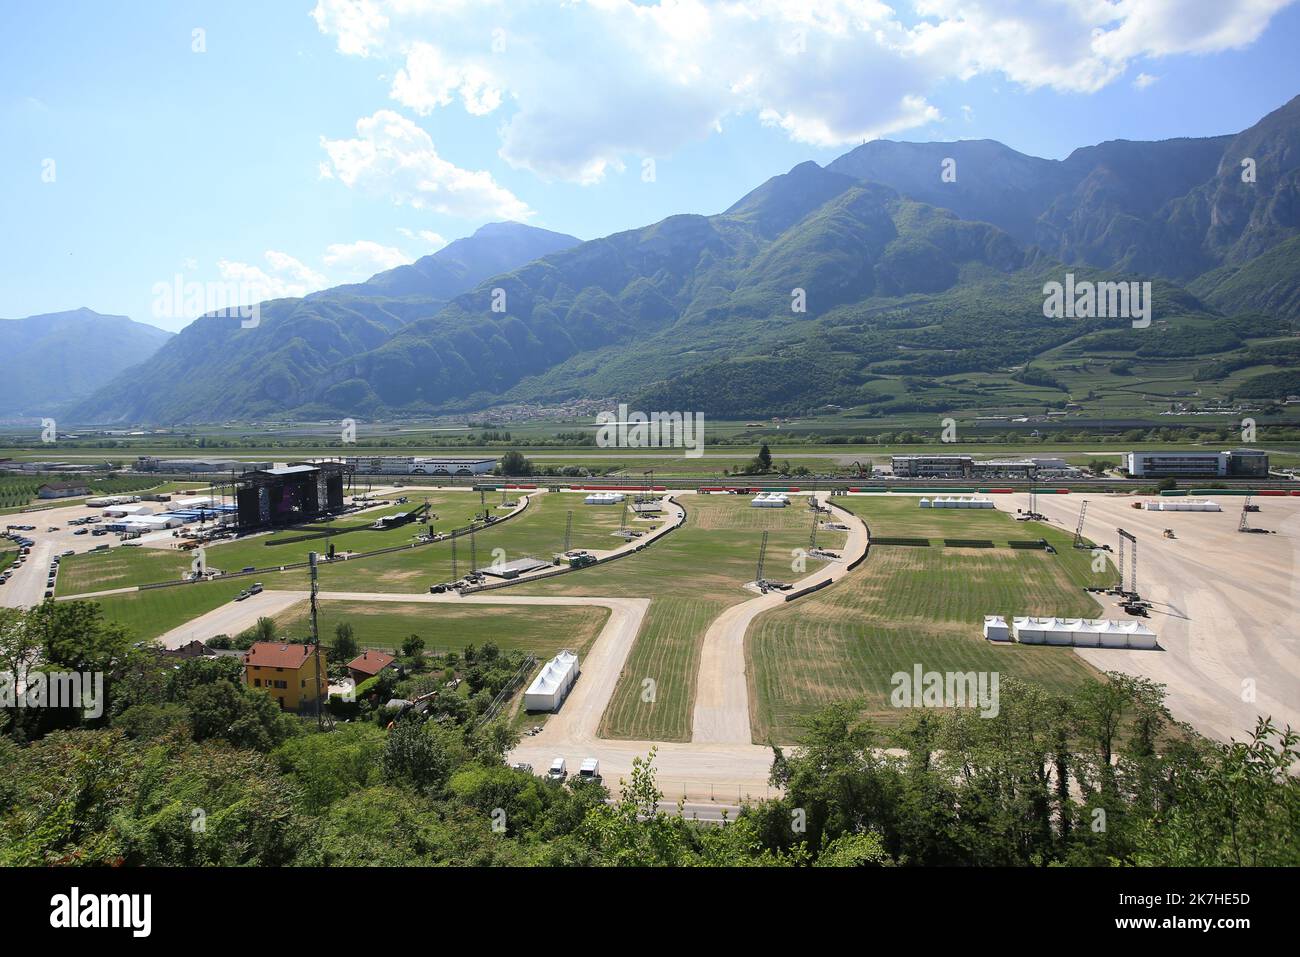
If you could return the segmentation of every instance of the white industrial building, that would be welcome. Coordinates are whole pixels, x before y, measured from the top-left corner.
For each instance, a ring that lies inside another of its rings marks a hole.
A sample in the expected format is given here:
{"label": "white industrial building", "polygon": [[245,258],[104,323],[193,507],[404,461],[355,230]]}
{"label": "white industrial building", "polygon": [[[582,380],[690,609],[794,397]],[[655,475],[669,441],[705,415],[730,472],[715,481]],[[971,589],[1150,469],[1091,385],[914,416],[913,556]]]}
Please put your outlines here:
{"label": "white industrial building", "polygon": [[1151,500],[1142,503],[1143,509],[1157,511],[1188,511],[1221,512],[1222,508],[1218,503],[1207,500],[1198,500],[1174,497],[1165,499]]}
{"label": "white industrial building", "polygon": [[115,518],[148,514],[152,511],[150,507],[140,504],[120,504],[110,506],[102,510],[102,516],[108,518]]}
{"label": "white industrial building", "polygon": [[767,492],[759,494],[750,501],[751,507],[786,507],[789,503],[789,498],[787,494],[778,492]]}
{"label": "white industrial building", "polygon": [[138,531],[142,534],[157,531],[180,527],[185,524],[185,519],[178,515],[166,513],[155,515],[134,515],[123,518],[116,524],[126,531]]}
{"label": "white industrial building", "polygon": [[1066,645],[1088,647],[1152,649],[1157,647],[1156,634],[1141,621],[1120,621],[1108,619],[1078,619],[1014,617],[1013,629],[1016,640],[1026,644]]}
{"label": "white industrial building", "polygon": [[195,496],[193,497],[177,498],[172,500],[169,504],[172,508],[179,509],[184,509],[207,508],[220,503],[211,496]]}
{"label": "white industrial building", "polygon": [[986,640],[995,641],[1010,641],[1011,637],[1008,626],[1004,617],[999,615],[984,616],[983,635]]}
{"label": "white industrial building", "polygon": [[584,504],[591,505],[601,505],[618,504],[623,502],[625,497],[623,493],[606,491],[588,494],[584,499]]}
{"label": "white industrial building", "polygon": [[922,497],[917,504],[919,508],[967,508],[990,509],[995,507],[991,499],[975,497],[954,496],[956,497],[936,497],[932,500]]}
{"label": "white industrial building", "polygon": [[343,461],[353,467],[357,473],[370,474],[466,475],[477,475],[491,472],[499,460],[495,458],[424,457],[407,456],[375,456],[371,457],[348,457]]}
{"label": "white industrial building", "polygon": [[557,712],[580,673],[578,656],[573,651],[563,650],[544,665],[541,671],[524,692],[524,711],[542,712]]}

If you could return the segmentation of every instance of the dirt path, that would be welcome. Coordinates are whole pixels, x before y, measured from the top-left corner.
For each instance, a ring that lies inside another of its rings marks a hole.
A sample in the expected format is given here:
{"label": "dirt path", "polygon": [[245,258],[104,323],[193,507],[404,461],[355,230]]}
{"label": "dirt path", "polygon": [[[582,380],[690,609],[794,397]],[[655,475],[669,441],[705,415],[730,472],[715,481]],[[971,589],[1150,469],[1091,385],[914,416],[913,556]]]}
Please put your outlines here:
{"label": "dirt path", "polygon": [[[744,648],[746,635],[750,625],[759,614],[785,604],[785,592],[771,592],[726,609],[710,626],[703,641],[693,719],[692,744],[750,744],[752,740],[751,720]],[[848,524],[849,530],[845,544],[839,551],[841,558],[833,561],[795,583],[794,591],[827,579],[837,580],[847,574],[849,564],[862,555],[867,548],[867,530],[860,518],[836,511],[835,518]],[[819,499],[824,502],[830,499],[828,493],[819,493]]]}

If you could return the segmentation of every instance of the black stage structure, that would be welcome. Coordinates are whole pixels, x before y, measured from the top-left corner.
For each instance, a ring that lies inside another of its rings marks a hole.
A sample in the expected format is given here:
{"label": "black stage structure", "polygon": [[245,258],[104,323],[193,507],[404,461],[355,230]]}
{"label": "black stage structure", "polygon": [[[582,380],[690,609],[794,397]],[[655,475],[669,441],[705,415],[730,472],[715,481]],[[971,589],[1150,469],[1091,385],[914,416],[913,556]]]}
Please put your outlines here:
{"label": "black stage structure", "polygon": [[344,479],[352,474],[351,466],[336,462],[323,462],[317,464],[293,463],[283,467],[246,472],[234,479],[238,526],[240,530],[291,525],[344,510]]}

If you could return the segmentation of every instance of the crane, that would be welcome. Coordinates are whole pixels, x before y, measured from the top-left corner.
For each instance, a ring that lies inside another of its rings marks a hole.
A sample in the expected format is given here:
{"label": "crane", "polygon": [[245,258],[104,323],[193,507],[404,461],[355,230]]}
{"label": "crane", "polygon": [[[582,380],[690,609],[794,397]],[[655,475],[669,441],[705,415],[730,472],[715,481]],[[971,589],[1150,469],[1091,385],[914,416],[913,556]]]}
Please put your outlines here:
{"label": "crane", "polygon": [[768,542],[768,531],[764,530],[762,535],[758,557],[755,581],[762,590],[763,587],[765,558]]}
{"label": "crane", "polygon": [[1245,532],[1249,531],[1249,526],[1247,514],[1250,510],[1251,495],[1247,495],[1243,504],[1243,508],[1240,517],[1238,529],[1239,532]]}
{"label": "crane", "polygon": [[563,552],[568,553],[571,549],[571,535],[573,511],[569,510],[566,517],[566,524],[564,536],[564,543]]}

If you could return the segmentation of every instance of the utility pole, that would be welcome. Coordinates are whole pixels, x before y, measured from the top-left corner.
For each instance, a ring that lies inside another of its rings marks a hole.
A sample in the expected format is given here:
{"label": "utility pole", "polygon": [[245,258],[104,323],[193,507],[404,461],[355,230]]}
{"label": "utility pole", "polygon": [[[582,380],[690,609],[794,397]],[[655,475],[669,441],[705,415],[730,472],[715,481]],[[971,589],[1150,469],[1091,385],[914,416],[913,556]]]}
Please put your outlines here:
{"label": "utility pole", "polygon": [[812,523],[809,542],[809,551],[813,550],[817,547],[816,543],[820,514],[815,506],[812,512]]}
{"label": "utility pole", "polygon": [[321,666],[320,643],[318,624],[318,580],[317,553],[313,550],[309,555],[310,577],[310,612],[312,641],[314,646],[315,682],[315,697],[318,732],[323,730],[324,721],[322,696],[320,687],[322,671]]}
{"label": "utility pole", "polygon": [[455,582],[459,580],[457,568],[457,548],[455,535],[453,530],[453,535],[451,539],[451,581]]}
{"label": "utility pole", "polygon": [[470,535],[471,559],[471,566],[469,574],[472,577],[476,575],[477,569],[476,544],[475,533],[473,526],[471,526]]}

